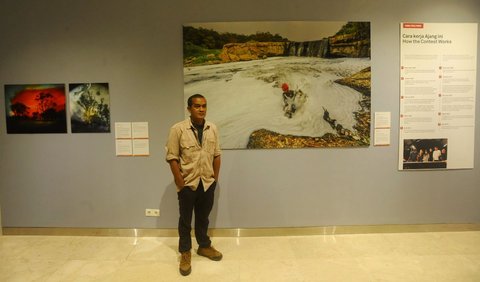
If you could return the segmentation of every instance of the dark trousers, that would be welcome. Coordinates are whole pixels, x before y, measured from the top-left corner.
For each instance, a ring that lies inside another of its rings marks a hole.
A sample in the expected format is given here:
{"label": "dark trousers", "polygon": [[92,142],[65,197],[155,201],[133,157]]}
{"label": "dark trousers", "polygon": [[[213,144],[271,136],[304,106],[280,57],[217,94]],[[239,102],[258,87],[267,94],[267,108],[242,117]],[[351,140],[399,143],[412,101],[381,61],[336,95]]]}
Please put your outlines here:
{"label": "dark trousers", "polygon": [[192,247],[191,234],[191,224],[193,211],[195,215],[195,235],[198,245],[203,248],[206,247],[210,247],[211,241],[207,234],[209,223],[209,215],[212,209],[214,201],[214,193],[216,186],[216,181],[211,185],[207,191],[205,191],[201,180],[195,192],[190,187],[185,187],[177,193],[179,202],[179,210],[180,216],[178,225],[179,239],[179,252],[190,251]]}

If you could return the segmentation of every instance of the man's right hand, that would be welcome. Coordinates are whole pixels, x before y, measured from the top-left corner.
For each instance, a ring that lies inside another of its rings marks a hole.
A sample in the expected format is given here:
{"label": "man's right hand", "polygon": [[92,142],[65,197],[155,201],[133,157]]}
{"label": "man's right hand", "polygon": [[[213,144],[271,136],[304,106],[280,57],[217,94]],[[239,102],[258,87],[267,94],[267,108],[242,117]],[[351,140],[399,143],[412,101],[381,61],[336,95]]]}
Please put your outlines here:
{"label": "man's right hand", "polygon": [[175,183],[177,187],[181,189],[185,186],[185,182],[183,178],[177,178],[176,176],[175,181]]}
{"label": "man's right hand", "polygon": [[173,174],[175,183],[178,188],[181,189],[185,186],[185,183],[183,177],[181,173],[180,166],[177,160],[173,159],[175,160],[170,160],[169,162],[172,173]]}

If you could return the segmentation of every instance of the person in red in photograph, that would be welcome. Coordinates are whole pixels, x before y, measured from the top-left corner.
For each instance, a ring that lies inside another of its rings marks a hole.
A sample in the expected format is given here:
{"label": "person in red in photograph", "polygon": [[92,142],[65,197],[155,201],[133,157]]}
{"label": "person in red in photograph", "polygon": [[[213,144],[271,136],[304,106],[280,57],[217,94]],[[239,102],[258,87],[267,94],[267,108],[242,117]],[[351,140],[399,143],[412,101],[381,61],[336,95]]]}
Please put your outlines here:
{"label": "person in red in photograph", "polygon": [[284,109],[285,114],[288,118],[292,118],[293,112],[294,114],[296,110],[296,106],[294,102],[295,100],[296,93],[292,90],[290,90],[288,85],[287,83],[283,83],[281,87],[283,91],[283,96],[284,106],[283,111]]}

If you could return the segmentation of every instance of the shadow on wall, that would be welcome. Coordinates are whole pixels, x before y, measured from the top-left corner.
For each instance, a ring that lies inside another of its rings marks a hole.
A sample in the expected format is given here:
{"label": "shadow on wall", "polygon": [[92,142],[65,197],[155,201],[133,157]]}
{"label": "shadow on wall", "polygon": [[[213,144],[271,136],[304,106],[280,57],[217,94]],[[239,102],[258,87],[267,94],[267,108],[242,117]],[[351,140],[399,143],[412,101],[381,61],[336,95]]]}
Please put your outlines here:
{"label": "shadow on wall", "polygon": [[209,228],[216,228],[217,217],[218,213],[218,202],[220,195],[221,188],[220,183],[217,183],[217,185],[215,189],[214,204],[209,218],[210,220]]}
{"label": "shadow on wall", "polygon": [[176,189],[176,186],[173,181],[172,183],[165,187],[164,193],[161,200],[160,207],[160,216],[157,220],[157,227],[162,225],[162,228],[177,228],[178,224],[179,209],[178,208],[178,201]]}

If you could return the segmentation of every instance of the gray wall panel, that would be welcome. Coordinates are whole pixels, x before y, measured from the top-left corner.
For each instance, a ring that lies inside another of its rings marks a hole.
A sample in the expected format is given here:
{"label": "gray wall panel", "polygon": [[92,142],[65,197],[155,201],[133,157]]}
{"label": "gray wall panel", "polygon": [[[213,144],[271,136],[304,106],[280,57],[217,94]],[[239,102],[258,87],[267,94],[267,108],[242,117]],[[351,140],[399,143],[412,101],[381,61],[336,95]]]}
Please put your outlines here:
{"label": "gray wall panel", "polygon": [[[397,168],[398,134],[399,21],[449,22],[480,22],[480,4],[474,0],[449,1],[445,0],[299,1],[203,1],[185,0],[164,2],[151,0],[129,1],[106,1],[52,0],[48,1],[0,0],[0,84],[34,83],[108,82],[110,86],[112,121],[148,121],[150,126],[150,158],[115,158],[114,134],[61,134],[7,135],[4,118],[0,118],[0,188],[1,222],[4,227],[93,227],[116,228],[175,228],[177,219],[177,198],[170,171],[164,160],[164,146],[169,128],[174,122],[183,119],[182,23],[206,21],[305,20],[331,21],[340,20],[362,20],[371,22],[372,42],[372,111],[388,111],[392,113],[392,146],[350,149],[238,150],[223,151],[221,178],[211,222],[215,228],[281,227],[338,225],[441,223],[480,223],[479,130],[476,130],[475,168],[471,170],[398,172]],[[144,208],[160,208],[160,218],[144,217]],[[0,98],[0,116],[5,117],[4,99]],[[480,106],[477,100],[476,117],[480,117]],[[477,85],[480,80],[477,70]]]}

